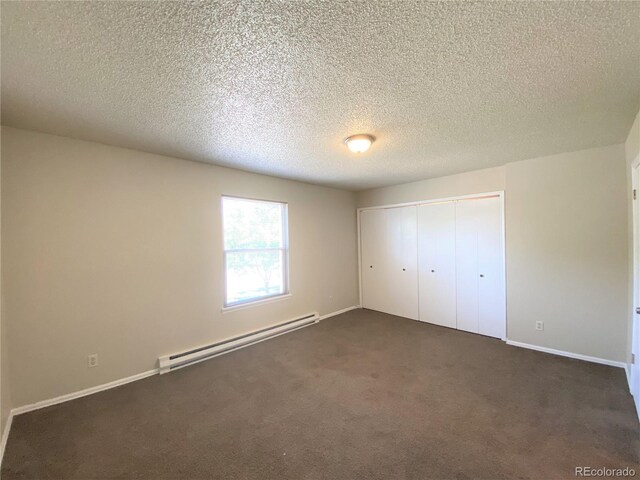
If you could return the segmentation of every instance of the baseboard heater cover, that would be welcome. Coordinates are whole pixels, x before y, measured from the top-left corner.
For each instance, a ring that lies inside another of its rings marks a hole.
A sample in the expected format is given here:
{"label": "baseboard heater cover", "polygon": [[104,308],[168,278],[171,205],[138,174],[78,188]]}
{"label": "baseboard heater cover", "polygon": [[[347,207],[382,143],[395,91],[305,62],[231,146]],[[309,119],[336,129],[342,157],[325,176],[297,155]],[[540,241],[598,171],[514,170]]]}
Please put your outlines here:
{"label": "baseboard heater cover", "polygon": [[177,369],[215,357],[257,343],[319,322],[319,313],[315,312],[310,314],[269,327],[219,342],[204,346],[197,347],[187,351],[159,357],[159,373],[164,374]]}

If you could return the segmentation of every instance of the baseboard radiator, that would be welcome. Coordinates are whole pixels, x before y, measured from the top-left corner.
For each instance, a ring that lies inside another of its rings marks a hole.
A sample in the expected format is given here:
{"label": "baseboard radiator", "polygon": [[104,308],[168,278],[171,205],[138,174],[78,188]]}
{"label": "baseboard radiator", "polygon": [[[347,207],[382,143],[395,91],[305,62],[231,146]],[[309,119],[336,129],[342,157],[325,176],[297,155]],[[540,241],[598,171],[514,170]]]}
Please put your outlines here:
{"label": "baseboard radiator", "polygon": [[319,322],[319,316],[318,311],[286,322],[219,342],[204,346],[194,348],[184,352],[159,357],[159,373],[162,374],[227,353],[234,351],[239,349],[283,334],[288,333]]}

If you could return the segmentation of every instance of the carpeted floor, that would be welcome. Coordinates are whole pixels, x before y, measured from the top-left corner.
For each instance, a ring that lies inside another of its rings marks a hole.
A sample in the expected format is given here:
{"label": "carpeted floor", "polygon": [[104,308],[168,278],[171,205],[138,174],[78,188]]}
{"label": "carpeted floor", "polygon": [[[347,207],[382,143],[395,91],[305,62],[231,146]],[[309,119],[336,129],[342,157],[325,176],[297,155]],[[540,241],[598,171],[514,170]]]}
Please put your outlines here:
{"label": "carpeted floor", "polygon": [[511,347],[498,340],[364,310],[357,310],[324,321],[318,324],[161,377],[156,376],[108,391],[15,417],[2,465],[2,479],[257,479],[379,479],[574,478],[574,467],[633,467],[640,476],[640,429],[623,370]]}

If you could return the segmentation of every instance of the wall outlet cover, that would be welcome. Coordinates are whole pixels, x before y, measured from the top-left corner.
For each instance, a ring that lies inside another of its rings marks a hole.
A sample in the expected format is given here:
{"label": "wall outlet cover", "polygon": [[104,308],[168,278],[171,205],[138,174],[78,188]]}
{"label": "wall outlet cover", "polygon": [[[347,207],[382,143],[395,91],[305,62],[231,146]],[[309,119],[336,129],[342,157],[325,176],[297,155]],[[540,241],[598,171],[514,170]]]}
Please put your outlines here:
{"label": "wall outlet cover", "polygon": [[96,367],[98,364],[98,355],[96,354],[92,354],[88,356],[88,366],[89,368]]}

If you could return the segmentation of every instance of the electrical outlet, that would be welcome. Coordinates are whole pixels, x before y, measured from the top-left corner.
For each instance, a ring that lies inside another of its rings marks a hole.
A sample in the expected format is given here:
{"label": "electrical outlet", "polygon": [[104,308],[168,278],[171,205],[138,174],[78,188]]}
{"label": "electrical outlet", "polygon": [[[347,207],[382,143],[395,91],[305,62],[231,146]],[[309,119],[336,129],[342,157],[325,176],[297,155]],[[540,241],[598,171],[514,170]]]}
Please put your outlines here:
{"label": "electrical outlet", "polygon": [[92,354],[88,356],[88,366],[89,368],[96,367],[98,364],[98,354]]}
{"label": "electrical outlet", "polygon": [[536,321],[535,326],[536,330],[541,331],[545,330],[544,329],[544,322],[542,321]]}

